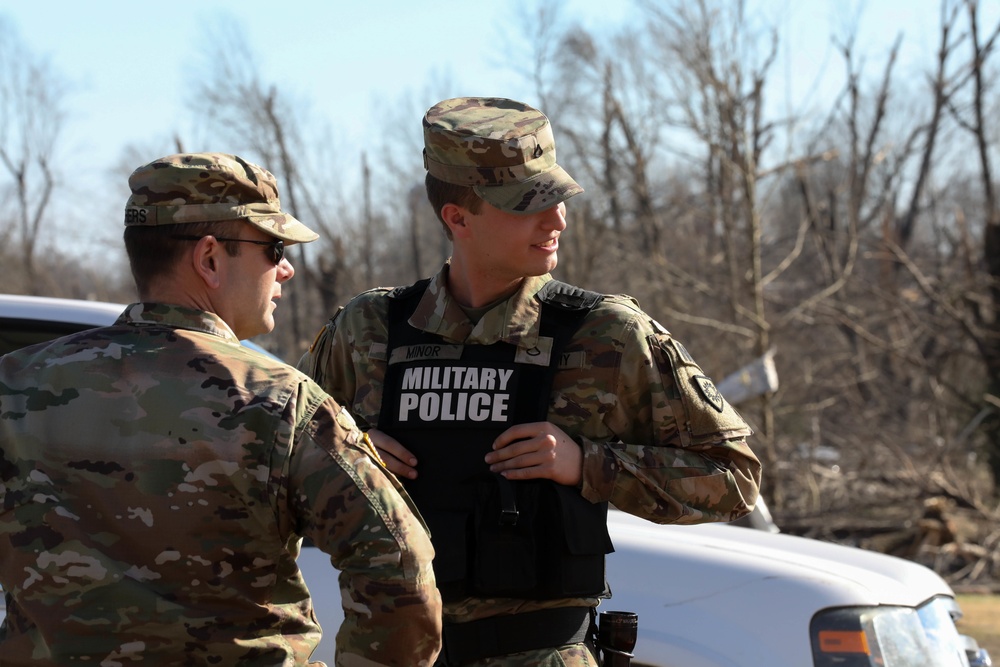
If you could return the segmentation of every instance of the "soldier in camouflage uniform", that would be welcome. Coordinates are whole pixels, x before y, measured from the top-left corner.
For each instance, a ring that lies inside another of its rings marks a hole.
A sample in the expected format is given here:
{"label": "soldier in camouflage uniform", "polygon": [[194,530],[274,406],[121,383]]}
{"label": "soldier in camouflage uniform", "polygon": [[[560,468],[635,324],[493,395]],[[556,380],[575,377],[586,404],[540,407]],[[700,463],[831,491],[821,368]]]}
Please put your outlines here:
{"label": "soldier in camouflage uniform", "polygon": [[272,174],[231,154],[186,154],[165,157],[137,169],[129,178],[132,194],[125,211],[125,240],[141,303],[130,304],[114,325],[86,331],[3,356],[0,365],[0,582],[6,594],[7,615],[0,630],[0,661],[3,665],[152,664],[271,666],[308,665],[320,636],[309,592],[296,563],[303,537],[310,538],[340,570],[340,591],[324,586],[319,595],[344,595],[345,620],[337,636],[337,665],[431,665],[439,651],[441,604],[430,565],[433,553],[425,525],[350,415],[304,373],[241,345],[239,340],[269,331],[282,286],[295,272],[283,255],[284,244],[313,241],[318,235],[281,210]]}
{"label": "soldier in camouflage uniform", "polygon": [[[593,642],[593,610],[608,593],[603,577],[604,554],[612,550],[606,527],[606,505],[661,523],[689,524],[736,519],[752,511],[758,492],[761,466],[744,439],[752,432],[681,345],[628,296],[595,294],[553,280],[559,236],[566,226],[564,201],[583,190],[556,162],[552,129],[543,113],[519,102],[493,98],[458,98],[438,103],[423,118],[427,194],[454,247],[451,258],[434,278],[404,289],[373,289],[354,298],[326,324],[299,365],[354,413],[392,471],[401,477],[430,527],[436,551],[435,570],[444,601],[444,643],[440,665],[598,665]],[[521,407],[523,397],[533,397],[541,408]]]}

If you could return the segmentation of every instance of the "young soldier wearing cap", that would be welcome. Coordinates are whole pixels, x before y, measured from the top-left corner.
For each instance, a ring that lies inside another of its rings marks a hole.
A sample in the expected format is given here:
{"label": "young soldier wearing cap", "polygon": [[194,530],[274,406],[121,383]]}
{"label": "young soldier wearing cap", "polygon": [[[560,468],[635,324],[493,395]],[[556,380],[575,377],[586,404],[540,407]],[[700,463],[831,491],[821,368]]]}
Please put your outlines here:
{"label": "young soldier wearing cap", "polygon": [[302,537],[309,537],[341,571],[340,585],[316,593],[345,596],[345,621],[337,636],[337,665],[431,665],[440,648],[440,602],[430,563],[433,551],[424,526],[349,414],[303,373],[241,345],[239,340],[272,330],[275,303],[295,270],[283,256],[284,244],[313,241],[318,235],[281,209],[272,174],[231,154],[185,154],[165,157],[137,169],[129,179],[125,242],[141,303],[130,304],[114,325],[87,331],[6,355],[0,362],[0,580],[8,599],[0,649],[3,665],[123,664],[305,665],[320,639],[309,592],[296,564]]}
{"label": "young soldier wearing cap", "polygon": [[612,549],[605,522],[608,505],[660,523],[727,522],[750,512],[757,498],[760,467],[744,438],[752,433],[680,344],[627,297],[592,293],[552,280],[560,237],[566,226],[566,200],[583,190],[556,162],[552,129],[543,113],[510,99],[458,98],[435,104],[423,118],[427,194],[454,247],[452,257],[435,277],[405,288],[371,290],[352,299],[324,328],[299,364],[363,423],[390,470],[401,477],[429,525],[436,551],[435,571],[444,602],[444,642],[441,665],[598,665],[591,638],[593,609],[606,594],[603,557]]}

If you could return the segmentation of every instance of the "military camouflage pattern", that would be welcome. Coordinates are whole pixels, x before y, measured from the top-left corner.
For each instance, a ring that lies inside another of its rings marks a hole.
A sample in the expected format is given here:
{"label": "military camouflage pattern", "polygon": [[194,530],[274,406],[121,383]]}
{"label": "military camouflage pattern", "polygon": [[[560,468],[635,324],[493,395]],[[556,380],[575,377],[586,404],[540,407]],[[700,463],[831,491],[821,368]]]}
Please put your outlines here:
{"label": "military camouflage pattern", "polygon": [[439,103],[428,110],[423,119],[425,167],[430,174],[448,183],[473,187],[479,196],[494,207],[513,213],[529,213],[549,208],[584,191],[556,161],[555,143],[550,123],[543,113],[523,103],[501,98],[454,98]]}
{"label": "military camouflage pattern", "polygon": [[[548,418],[582,445],[584,455],[581,494],[592,502],[609,501],[623,511],[660,523],[690,524],[733,520],[749,513],[757,499],[761,465],[744,440],[752,430],[718,392],[679,342],[641,310],[630,296],[609,296],[589,314],[560,357]],[[378,424],[386,362],[387,288],[378,288],[355,297],[321,331],[298,365],[367,425]],[[527,277],[516,294],[487,311],[478,323],[472,323],[446,290],[448,264],[431,282],[409,323],[457,343],[489,345],[503,340],[524,350],[549,349],[539,341],[540,302],[533,297],[552,276]],[[499,614],[562,606],[597,605],[598,599],[537,601],[472,598],[445,606],[446,621],[464,622]]]}
{"label": "military camouflage pattern", "polygon": [[309,242],[319,238],[317,234],[288,213],[282,212],[275,177],[268,171],[237,156],[217,153],[168,155],[136,169],[129,178],[131,195],[126,204],[125,226],[151,226],[182,223],[211,222],[242,219],[266,233],[289,243]]}
{"label": "military camouflage pattern", "polygon": [[295,562],[304,536],[332,556],[330,578],[308,582],[314,595],[344,596],[345,620],[337,635],[337,665],[431,665],[439,648],[441,606],[430,564],[434,554],[426,530],[394,476],[387,473],[347,412],[301,372],[240,345],[225,321],[208,312],[158,304],[131,304],[113,326],[86,331],[6,355],[0,361],[0,579],[7,598],[7,616],[0,631],[0,662],[4,665],[306,665],[320,638],[309,591]]}
{"label": "military camouflage pattern", "polygon": [[590,649],[585,644],[576,644],[554,649],[546,649],[512,654],[476,661],[462,663],[462,667],[599,667],[601,664]]}

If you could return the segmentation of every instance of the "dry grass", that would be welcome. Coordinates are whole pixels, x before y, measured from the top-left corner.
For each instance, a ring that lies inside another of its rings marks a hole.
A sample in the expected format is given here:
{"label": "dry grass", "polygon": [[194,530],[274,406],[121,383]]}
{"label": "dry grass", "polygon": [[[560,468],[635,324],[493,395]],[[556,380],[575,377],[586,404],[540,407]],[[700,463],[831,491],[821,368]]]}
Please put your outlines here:
{"label": "dry grass", "polygon": [[975,638],[982,647],[987,649],[995,661],[1000,655],[1000,595],[974,594],[958,595],[958,601],[964,614],[963,618],[958,624],[959,631]]}

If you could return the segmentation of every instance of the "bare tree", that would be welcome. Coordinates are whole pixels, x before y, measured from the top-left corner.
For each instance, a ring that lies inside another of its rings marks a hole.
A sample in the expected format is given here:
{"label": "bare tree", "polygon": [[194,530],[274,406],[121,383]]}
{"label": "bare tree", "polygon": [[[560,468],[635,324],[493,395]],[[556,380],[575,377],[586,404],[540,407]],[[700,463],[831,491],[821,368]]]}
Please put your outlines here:
{"label": "bare tree", "polygon": [[[295,265],[300,277],[285,290],[290,306],[288,334],[281,326],[275,334],[285,358],[296,359],[313,332],[307,325],[316,323],[310,312],[321,310],[314,297],[320,294],[322,304],[336,302],[343,296],[339,290],[345,262],[340,226],[334,215],[339,210],[333,197],[337,191],[323,177],[332,178],[331,142],[319,141],[323,129],[310,126],[304,117],[305,103],[292,99],[275,84],[265,82],[259,74],[254,55],[237,21],[230,19],[219,23],[206,43],[213,45],[205,53],[201,79],[196,81],[191,110],[207,124],[210,131],[230,144],[248,152],[277,175],[284,209],[297,217],[308,217],[310,225],[319,229],[324,240],[319,243],[332,249],[331,255],[321,257],[314,268],[304,245],[294,246]],[[325,164],[325,170],[311,170],[311,163]],[[305,133],[309,129],[315,133],[307,142]]]}
{"label": "bare tree", "polygon": [[[697,2],[642,3],[648,18],[652,45],[673,102],[672,123],[687,132],[694,153],[701,156],[705,187],[698,200],[705,232],[716,237],[725,272],[725,281],[713,282],[718,301],[728,304],[728,316],[716,310],[716,329],[729,335],[736,333],[749,357],[766,355],[771,347],[771,327],[764,297],[763,229],[760,184],[762,154],[771,141],[774,128],[764,114],[766,81],[777,51],[777,38],[773,30],[760,42],[761,35],[749,32],[743,2],[730,3],[701,0]],[[779,457],[775,445],[773,398],[769,393],[759,398],[756,408],[757,445],[762,455],[769,494],[777,506],[781,505],[782,488],[774,472]],[[712,324],[706,313],[670,313],[691,323]],[[660,244],[658,232],[647,239],[654,247]]]}
{"label": "bare tree", "polygon": [[983,201],[982,248],[986,291],[984,300],[968,299],[966,303],[971,311],[977,328],[982,333],[977,342],[986,370],[986,390],[982,404],[985,409],[991,409],[983,425],[987,440],[987,454],[995,482],[1000,482],[1000,403],[997,399],[1000,395],[1000,203],[996,193],[991,155],[998,147],[990,142],[997,140],[996,124],[986,111],[988,84],[994,78],[989,76],[986,69],[988,60],[995,52],[1000,31],[1000,24],[994,27],[984,41],[980,34],[978,3],[974,0],[964,0],[970,27],[968,41],[971,48],[968,70],[968,84],[971,88],[971,113],[964,114],[954,109],[961,123],[973,136],[979,164]]}
{"label": "bare tree", "polygon": [[42,226],[46,223],[57,177],[53,170],[54,158],[66,117],[65,108],[66,83],[46,60],[34,56],[20,40],[9,25],[0,18],[0,164],[8,177],[13,195],[15,223],[28,291],[44,293],[43,278],[36,265],[36,248]]}

